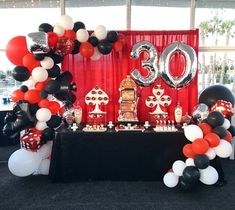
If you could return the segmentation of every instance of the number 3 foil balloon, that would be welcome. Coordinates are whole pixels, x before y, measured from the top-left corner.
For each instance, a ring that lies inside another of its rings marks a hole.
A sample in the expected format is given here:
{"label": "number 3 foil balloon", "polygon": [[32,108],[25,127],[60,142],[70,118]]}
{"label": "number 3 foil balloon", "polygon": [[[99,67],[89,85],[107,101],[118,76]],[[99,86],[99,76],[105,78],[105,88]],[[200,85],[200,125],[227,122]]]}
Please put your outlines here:
{"label": "number 3 foil balloon", "polygon": [[[176,89],[184,87],[190,83],[194,78],[196,74],[197,70],[197,57],[195,52],[193,48],[188,45],[178,42],[171,44],[165,48],[161,55],[159,62],[160,69],[160,73],[162,78],[166,83],[172,87],[176,88]],[[171,57],[175,52],[179,52],[183,54],[185,58],[186,64],[184,73],[180,76],[173,76],[170,72],[169,65]]]}
{"label": "number 3 foil balloon", "polygon": [[157,60],[158,62],[158,54],[155,48],[150,42],[146,41],[141,41],[134,45],[131,52],[131,56],[134,60],[135,59],[139,58],[140,53],[143,51],[147,52],[149,55],[149,59],[147,60],[142,61],[141,65],[142,65],[143,68],[148,69],[149,74],[145,77],[143,77],[138,69],[134,69],[131,73],[131,75],[134,81],[141,86],[146,87],[146,86],[150,86],[156,79],[158,75]]}

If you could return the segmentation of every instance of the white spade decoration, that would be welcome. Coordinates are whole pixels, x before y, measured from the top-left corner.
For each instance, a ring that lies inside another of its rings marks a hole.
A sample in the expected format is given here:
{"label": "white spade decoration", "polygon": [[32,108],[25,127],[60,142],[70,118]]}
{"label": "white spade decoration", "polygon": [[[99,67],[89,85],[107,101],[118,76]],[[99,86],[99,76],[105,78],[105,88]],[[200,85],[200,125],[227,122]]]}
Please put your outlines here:
{"label": "white spade decoration", "polygon": [[106,105],[109,101],[108,95],[100,88],[97,86],[94,88],[86,95],[85,100],[85,101],[87,105],[91,105],[95,106],[94,110],[89,112],[89,114],[105,114],[107,113],[101,110],[100,111],[99,105]]}
{"label": "white spade decoration", "polygon": [[164,93],[164,89],[160,86],[162,85],[157,85],[153,87],[152,91],[154,96],[148,96],[146,100],[146,106],[152,108],[156,106],[156,109],[152,112],[149,114],[162,115],[168,115],[168,113],[163,111],[161,108],[161,106],[165,106],[166,107],[170,105],[172,101],[172,99],[167,95],[163,95]]}

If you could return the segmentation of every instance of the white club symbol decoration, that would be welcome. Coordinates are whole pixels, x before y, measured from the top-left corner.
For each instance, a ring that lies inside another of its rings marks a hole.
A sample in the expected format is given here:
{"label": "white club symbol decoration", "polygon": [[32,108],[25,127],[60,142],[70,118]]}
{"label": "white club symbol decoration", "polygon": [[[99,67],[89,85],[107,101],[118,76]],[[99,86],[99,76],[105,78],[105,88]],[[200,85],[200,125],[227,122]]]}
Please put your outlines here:
{"label": "white club symbol decoration", "polygon": [[94,110],[89,112],[89,114],[104,114],[107,112],[102,112],[104,111],[100,110],[99,105],[106,105],[109,101],[108,95],[100,88],[97,86],[94,88],[86,95],[85,100],[85,101],[87,105],[91,105],[95,106]]}
{"label": "white club symbol decoration", "polygon": [[163,111],[161,108],[161,106],[167,107],[168,106],[171,104],[172,100],[169,95],[163,95],[164,93],[164,89],[160,86],[162,85],[156,85],[152,90],[154,96],[148,96],[146,100],[146,106],[152,108],[154,108],[156,105],[156,109],[152,112],[149,114],[164,115],[168,115],[168,113]]}

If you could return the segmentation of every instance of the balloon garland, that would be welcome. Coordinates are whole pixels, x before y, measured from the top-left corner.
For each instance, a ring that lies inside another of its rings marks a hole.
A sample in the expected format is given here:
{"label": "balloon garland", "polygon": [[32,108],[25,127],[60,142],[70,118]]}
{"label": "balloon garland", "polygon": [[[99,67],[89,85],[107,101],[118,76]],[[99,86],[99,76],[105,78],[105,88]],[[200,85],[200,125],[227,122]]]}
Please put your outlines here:
{"label": "balloon garland", "polygon": [[72,91],[76,91],[76,85],[73,81],[73,77],[71,73],[67,71],[61,72],[59,65],[63,60],[66,55],[80,53],[81,56],[96,61],[103,55],[107,55],[113,50],[117,52],[121,51],[126,39],[123,34],[119,34],[115,31],[107,31],[105,27],[101,25],[96,27],[93,34],[90,34],[85,28],[84,22],[74,22],[70,16],[62,15],[58,23],[53,26],[47,23],[42,23],[39,27],[38,32],[30,33],[26,36],[16,36],[9,41],[6,48],[6,55],[11,62],[16,65],[12,72],[12,76],[16,81],[23,82],[21,87],[13,92],[11,96],[13,102],[15,102],[12,113],[7,113],[5,120],[5,125],[3,129],[3,133],[13,138],[21,131],[26,129],[26,133],[21,138],[21,145],[22,149],[18,150],[12,154],[8,162],[9,169],[15,176],[27,176],[37,171],[36,173],[48,174],[49,170],[50,158],[53,137],[55,128],[59,127],[62,121],[62,116],[65,111],[66,106],[75,102],[77,98]]}
{"label": "balloon garland", "polygon": [[[187,158],[186,161],[178,160],[173,163],[171,170],[164,175],[163,180],[164,183],[167,187],[172,188],[178,186],[183,190],[191,190],[195,187],[199,181],[207,185],[214,185],[219,179],[219,175],[216,169],[210,165],[210,161],[216,158],[217,155],[220,158],[228,158],[232,153],[231,141],[235,135],[235,128],[227,118],[230,118],[233,114],[234,97],[230,90],[221,85],[214,85],[207,88],[200,94],[199,101],[201,102],[197,107],[203,107],[204,112],[199,112],[199,108],[193,112],[193,117],[196,122],[200,119],[201,122],[197,125],[189,125],[184,128],[184,135],[191,142],[185,145],[182,150],[183,154]],[[211,113],[207,113],[207,109],[211,109]],[[227,92],[227,94],[223,93]]]}

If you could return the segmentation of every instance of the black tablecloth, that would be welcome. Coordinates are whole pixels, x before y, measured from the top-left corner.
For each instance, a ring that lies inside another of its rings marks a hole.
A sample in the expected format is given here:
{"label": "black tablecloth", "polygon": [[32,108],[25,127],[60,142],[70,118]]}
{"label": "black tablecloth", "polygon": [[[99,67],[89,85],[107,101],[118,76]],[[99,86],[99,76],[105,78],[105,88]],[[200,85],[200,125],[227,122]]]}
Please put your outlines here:
{"label": "black tablecloth", "polygon": [[161,180],[164,175],[171,167],[173,162],[178,159],[184,159],[182,152],[182,146],[189,142],[185,138],[183,132],[176,132],[172,133],[168,132],[163,132],[157,133],[153,131],[145,132],[120,132],[110,131],[102,133],[94,132],[92,133],[80,131],[75,132],[66,130],[61,130],[56,133],[52,153],[50,171],[50,177],[53,182],[63,181],[102,180],[119,180],[126,181],[149,180]]}

